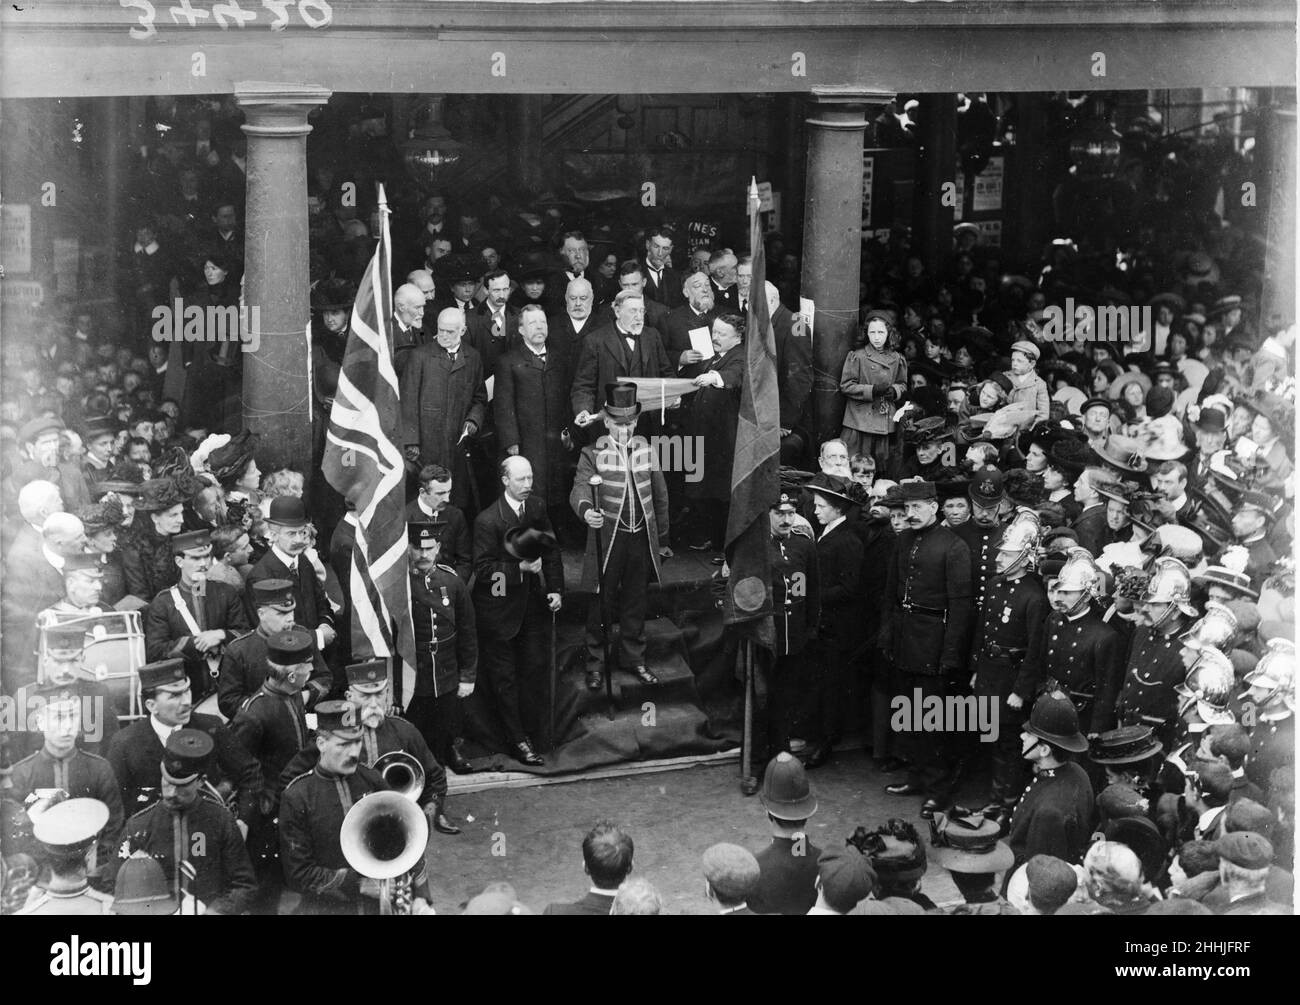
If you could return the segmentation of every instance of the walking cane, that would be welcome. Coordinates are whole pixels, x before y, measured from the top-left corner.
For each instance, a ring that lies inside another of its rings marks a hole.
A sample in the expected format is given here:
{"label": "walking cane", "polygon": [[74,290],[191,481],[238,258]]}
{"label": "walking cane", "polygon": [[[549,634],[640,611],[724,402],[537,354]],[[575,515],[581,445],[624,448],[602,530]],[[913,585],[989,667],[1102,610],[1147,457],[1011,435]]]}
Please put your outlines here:
{"label": "walking cane", "polygon": [[550,667],[548,705],[549,709],[548,730],[549,750],[553,750],[555,746],[555,711],[557,668],[557,661],[556,612],[552,611],[551,616],[550,653]]}
{"label": "walking cane", "polygon": [[752,776],[753,707],[753,689],[754,685],[753,672],[753,640],[745,639],[742,644],[742,650],[744,665],[744,712],[742,740],[741,774],[742,784]]}
{"label": "walking cane", "polygon": [[[612,691],[612,672],[610,667],[611,649],[609,635],[609,628],[605,614],[603,579],[604,551],[603,544],[603,536],[601,528],[591,528],[595,531],[596,548],[597,601],[603,642],[603,660],[602,669],[608,705],[607,718],[612,721],[614,717],[614,701]],[[589,479],[592,506],[595,511],[601,512],[599,504],[599,492],[604,480],[599,474],[593,474]]]}

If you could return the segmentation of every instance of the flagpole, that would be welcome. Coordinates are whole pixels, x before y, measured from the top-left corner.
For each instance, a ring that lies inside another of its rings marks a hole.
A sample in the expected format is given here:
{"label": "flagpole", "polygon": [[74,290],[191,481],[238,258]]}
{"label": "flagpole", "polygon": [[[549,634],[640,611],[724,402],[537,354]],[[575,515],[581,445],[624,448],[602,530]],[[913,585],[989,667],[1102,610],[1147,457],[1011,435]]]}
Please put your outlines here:
{"label": "flagpole", "polygon": [[752,751],[753,737],[754,671],[753,662],[754,658],[753,641],[746,637],[742,643],[742,656],[744,664],[744,715],[742,741],[741,772],[742,790],[753,781]]}

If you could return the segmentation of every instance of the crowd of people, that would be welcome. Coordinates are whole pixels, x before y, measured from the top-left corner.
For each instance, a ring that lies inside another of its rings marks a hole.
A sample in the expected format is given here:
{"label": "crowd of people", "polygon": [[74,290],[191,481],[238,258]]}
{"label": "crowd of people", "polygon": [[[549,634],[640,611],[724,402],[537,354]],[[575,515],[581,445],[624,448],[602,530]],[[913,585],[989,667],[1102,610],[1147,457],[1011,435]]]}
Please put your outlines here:
{"label": "crowd of people", "polygon": [[[971,913],[1289,911],[1294,807],[1294,327],[1247,325],[1261,294],[1251,244],[1177,217],[1105,252],[1065,237],[1015,273],[972,224],[958,225],[943,270],[931,273],[903,230],[863,244],[859,336],[837,373],[818,374],[797,309],[797,253],[775,234],[764,250],[775,281],[754,288],[752,249],[690,245],[670,225],[604,227],[590,242],[563,203],[451,205],[443,193],[421,192],[394,221],[392,353],[402,395],[396,442],[408,466],[408,562],[417,665],[409,676],[351,651],[349,585],[357,517],[319,473],[359,280],[377,235],[341,192],[349,176],[336,165],[314,167],[310,186],[313,430],[311,466],[260,471],[258,437],[243,429],[238,342],[154,342],[150,321],[159,305],[239,305],[243,152],[237,140],[199,163],[151,157],[119,296],[120,334],[83,306],[47,321],[45,339],[6,339],[3,396],[3,693],[20,715],[4,734],[6,911],[275,912],[285,891],[303,913],[378,913],[390,892],[351,866],[338,835],[352,805],[389,785],[385,756],[405,754],[421,782],[411,794],[437,833],[455,836],[445,772],[470,773],[461,709],[481,683],[509,754],[529,768],[545,764],[532,738],[550,727],[536,692],[557,614],[573,596],[586,605],[584,686],[596,692],[616,669],[653,688],[660,682],[646,658],[646,595],[678,547],[702,552],[727,575],[723,553],[751,297],[764,297],[774,326],[783,470],[770,520],[776,648],[763,656],[755,750],[774,846],[755,856],[732,844],[708,849],[701,867],[723,913],[903,913],[934,908],[918,890],[928,857],[950,871]],[[916,798],[930,837],[898,818],[822,853],[801,832],[816,805],[804,773],[822,766],[857,724],[894,798]],[[548,913],[657,913],[658,894],[629,875],[633,840],[606,822],[582,846],[593,893]],[[890,714],[894,696],[993,703],[1000,729],[995,744],[958,730],[900,731]],[[1151,308],[1129,341],[1055,341],[1049,319],[1065,301]],[[814,381],[839,384],[842,428],[818,430],[811,400]],[[695,442],[698,470],[663,467],[655,442]],[[430,878],[417,868],[400,899],[410,913],[430,911]],[[484,913],[521,913],[511,890],[491,889],[471,904]],[[581,583],[565,583],[560,547],[586,547]],[[201,833],[220,851],[195,860],[178,835]],[[959,790],[988,780],[975,810],[953,805]]]}

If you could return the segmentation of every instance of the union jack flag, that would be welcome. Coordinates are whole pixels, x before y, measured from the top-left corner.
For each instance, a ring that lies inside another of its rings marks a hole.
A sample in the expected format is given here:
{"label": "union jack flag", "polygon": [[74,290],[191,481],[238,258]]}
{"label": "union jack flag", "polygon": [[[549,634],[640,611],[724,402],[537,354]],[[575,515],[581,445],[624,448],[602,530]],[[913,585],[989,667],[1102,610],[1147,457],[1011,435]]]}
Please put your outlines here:
{"label": "union jack flag", "polygon": [[353,659],[398,655],[404,661],[402,699],[407,702],[414,693],[415,643],[411,624],[404,495],[405,473],[403,454],[392,438],[400,427],[398,381],[393,362],[392,341],[391,237],[384,188],[379,185],[378,199],[381,230],[379,245],[360,284],[352,312],[348,342],[329,419],[322,468],[325,479],[353,505],[356,526],[350,580],[351,631]]}

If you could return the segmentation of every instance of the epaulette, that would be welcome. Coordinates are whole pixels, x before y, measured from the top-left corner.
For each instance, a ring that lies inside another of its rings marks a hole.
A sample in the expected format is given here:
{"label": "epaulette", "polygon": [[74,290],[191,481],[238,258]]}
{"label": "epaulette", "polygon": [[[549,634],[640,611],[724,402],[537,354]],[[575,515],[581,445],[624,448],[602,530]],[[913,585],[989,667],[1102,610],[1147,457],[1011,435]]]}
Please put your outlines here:
{"label": "epaulette", "polygon": [[266,693],[260,688],[255,692],[243,701],[240,706],[239,712],[247,711],[258,698]]}
{"label": "epaulette", "polygon": [[256,630],[254,629],[239,635],[226,644],[228,649],[228,647],[242,641],[255,634]]}
{"label": "epaulette", "polygon": [[452,567],[448,565],[439,562],[436,566],[437,568],[442,570],[455,576],[457,571]]}

